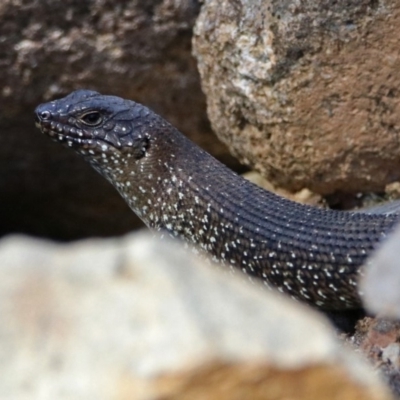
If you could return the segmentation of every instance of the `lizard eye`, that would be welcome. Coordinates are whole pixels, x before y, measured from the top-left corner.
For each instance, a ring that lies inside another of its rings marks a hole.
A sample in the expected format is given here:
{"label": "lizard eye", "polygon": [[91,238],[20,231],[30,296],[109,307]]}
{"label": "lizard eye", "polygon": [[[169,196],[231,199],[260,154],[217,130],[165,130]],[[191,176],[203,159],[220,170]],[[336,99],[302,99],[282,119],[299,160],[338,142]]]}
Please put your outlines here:
{"label": "lizard eye", "polygon": [[89,126],[94,126],[98,125],[102,122],[103,118],[101,114],[99,112],[95,111],[91,111],[81,116],[80,118],[82,122]]}

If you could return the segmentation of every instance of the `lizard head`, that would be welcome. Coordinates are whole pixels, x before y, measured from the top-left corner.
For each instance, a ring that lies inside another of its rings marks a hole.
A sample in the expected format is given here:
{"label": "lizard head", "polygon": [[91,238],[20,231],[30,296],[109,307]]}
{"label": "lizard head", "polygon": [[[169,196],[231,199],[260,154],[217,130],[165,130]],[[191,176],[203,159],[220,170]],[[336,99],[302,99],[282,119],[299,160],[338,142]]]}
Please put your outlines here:
{"label": "lizard head", "polygon": [[50,137],[55,141],[60,142],[72,148],[89,160],[107,159],[108,156],[119,157],[123,156],[127,158],[139,159],[145,156],[150,138],[148,127],[155,114],[145,107],[137,103],[114,96],[102,95],[95,91],[83,90],[78,90],[63,98],[39,105],[35,110],[36,118],[36,124],[42,132]]}
{"label": "lizard head", "polygon": [[[139,216],[143,217],[144,210],[148,208],[149,194],[160,193],[160,185],[176,180],[178,157],[184,164],[189,158],[196,162],[191,151],[184,151],[189,141],[166,121],[146,107],[137,103],[114,96],[102,95],[95,91],[78,90],[63,98],[39,105],[35,110],[36,124],[46,136],[74,150],[91,164],[93,168],[111,182]],[[181,157],[176,156],[181,149]]]}

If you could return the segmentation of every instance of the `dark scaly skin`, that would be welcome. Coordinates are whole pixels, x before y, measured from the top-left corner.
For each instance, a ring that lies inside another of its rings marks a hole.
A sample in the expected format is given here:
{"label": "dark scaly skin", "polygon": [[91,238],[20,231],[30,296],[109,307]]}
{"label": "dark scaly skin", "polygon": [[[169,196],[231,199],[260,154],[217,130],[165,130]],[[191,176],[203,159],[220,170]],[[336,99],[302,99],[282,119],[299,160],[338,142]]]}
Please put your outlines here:
{"label": "dark scaly skin", "polygon": [[147,108],[132,101],[82,90],[71,93],[65,98],[41,105],[36,110],[37,123],[44,133],[78,152],[101,174],[112,183],[134,211],[151,228],[166,231],[206,250],[216,260],[228,263],[294,297],[328,310],[342,310],[359,308],[361,303],[356,286],[361,266],[371,252],[399,219],[398,213],[356,213],[325,210],[293,202],[257,187],[228,169],[185,137],[167,122]]}

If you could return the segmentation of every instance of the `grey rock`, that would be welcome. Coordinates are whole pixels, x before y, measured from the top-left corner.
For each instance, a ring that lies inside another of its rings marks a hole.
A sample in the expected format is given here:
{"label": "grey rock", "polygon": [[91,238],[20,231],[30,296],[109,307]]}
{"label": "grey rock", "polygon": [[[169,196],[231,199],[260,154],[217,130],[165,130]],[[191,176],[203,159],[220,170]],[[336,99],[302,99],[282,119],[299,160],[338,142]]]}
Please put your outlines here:
{"label": "grey rock", "polygon": [[399,259],[400,227],[397,227],[388,237],[386,241],[377,250],[370,258],[365,269],[365,273],[360,282],[361,291],[363,292],[363,301],[368,310],[374,314],[378,314],[386,317],[400,319],[400,261]]}
{"label": "grey rock", "polygon": [[257,400],[266,399],[389,399],[387,392],[375,374],[357,357],[339,344],[326,321],[308,308],[287,298],[244,280],[242,276],[229,276],[178,248],[176,243],[152,241],[146,234],[114,240],[89,240],[69,245],[61,245],[16,236],[3,239],[0,243],[0,398],[13,400],[36,399],[130,399],[141,400],[222,399],[245,398]]}

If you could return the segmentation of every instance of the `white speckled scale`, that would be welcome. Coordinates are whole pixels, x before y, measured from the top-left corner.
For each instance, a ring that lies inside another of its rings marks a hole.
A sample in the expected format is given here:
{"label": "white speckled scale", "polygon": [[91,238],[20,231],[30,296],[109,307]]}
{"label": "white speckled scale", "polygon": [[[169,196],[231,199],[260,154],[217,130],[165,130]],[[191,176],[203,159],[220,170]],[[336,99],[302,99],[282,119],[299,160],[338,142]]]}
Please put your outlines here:
{"label": "white speckled scale", "polygon": [[356,287],[362,264],[366,258],[399,219],[398,213],[354,213],[325,210],[292,202],[260,188],[235,174],[190,141],[160,117],[142,105],[113,96],[104,96],[92,91],[77,91],[62,99],[39,106],[36,111],[38,123],[44,133],[76,150],[100,173],[113,184],[135,213],[151,228],[168,232],[198,246],[212,255],[214,260],[224,262],[243,271],[252,277],[257,277],[281,291],[325,309],[342,310],[360,307],[360,297]]}

